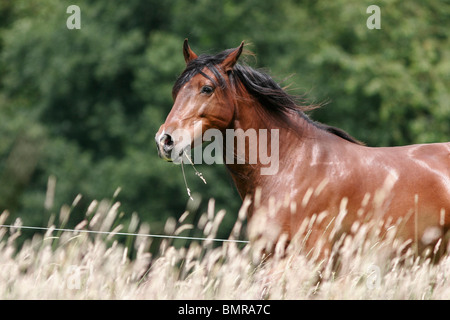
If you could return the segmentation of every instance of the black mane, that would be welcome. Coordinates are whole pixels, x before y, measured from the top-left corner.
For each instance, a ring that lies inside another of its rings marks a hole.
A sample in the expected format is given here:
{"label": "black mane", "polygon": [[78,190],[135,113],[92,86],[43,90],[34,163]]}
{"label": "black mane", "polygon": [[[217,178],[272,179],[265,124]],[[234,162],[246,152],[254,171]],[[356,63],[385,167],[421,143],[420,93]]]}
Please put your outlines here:
{"label": "black mane", "polygon": [[[204,54],[199,56],[195,59],[190,61],[183,72],[178,78],[175,83],[172,90],[172,96],[175,98],[179,91],[185,83],[189,82],[194,75],[200,74],[207,78],[220,87],[225,88],[226,86],[226,82],[222,75],[219,71],[216,66],[222,62],[228,55],[234,49],[230,49],[222,52],[218,54],[213,56]],[[205,67],[211,71],[214,75],[217,80],[213,79],[207,75],[202,71]]]}
{"label": "black mane", "polygon": [[[314,109],[314,107],[300,107],[299,104],[301,97],[292,95],[288,93],[266,73],[247,66],[236,64],[233,69],[228,75],[231,83],[237,88],[241,84],[251,96],[257,99],[266,111],[282,119],[286,119],[287,115],[294,112],[316,127],[342,138],[353,143],[363,145],[363,143],[352,137],[347,133],[341,129],[317,122],[311,120],[303,111]],[[190,61],[183,72],[176,81],[173,87],[172,94],[174,99],[183,85],[189,81],[195,74],[200,74],[207,78],[217,86],[226,89],[227,83],[222,74],[217,67],[234,49],[228,49],[216,55],[201,55],[194,60]],[[211,78],[202,71],[206,66],[213,74],[215,79]]]}

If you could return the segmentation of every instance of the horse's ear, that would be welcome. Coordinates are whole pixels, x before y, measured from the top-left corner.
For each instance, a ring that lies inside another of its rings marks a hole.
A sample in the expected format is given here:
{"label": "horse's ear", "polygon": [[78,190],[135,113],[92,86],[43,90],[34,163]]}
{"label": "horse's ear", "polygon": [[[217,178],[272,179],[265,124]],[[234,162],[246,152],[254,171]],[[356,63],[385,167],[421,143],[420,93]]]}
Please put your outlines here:
{"label": "horse's ear", "polygon": [[193,52],[189,46],[187,37],[184,41],[183,46],[183,52],[186,64],[187,64],[191,61],[197,58],[198,56]]}
{"label": "horse's ear", "polygon": [[232,70],[234,66],[237,62],[243,50],[244,45],[244,41],[242,41],[239,47],[234,50],[226,57],[222,63],[222,67],[225,72],[228,72]]}

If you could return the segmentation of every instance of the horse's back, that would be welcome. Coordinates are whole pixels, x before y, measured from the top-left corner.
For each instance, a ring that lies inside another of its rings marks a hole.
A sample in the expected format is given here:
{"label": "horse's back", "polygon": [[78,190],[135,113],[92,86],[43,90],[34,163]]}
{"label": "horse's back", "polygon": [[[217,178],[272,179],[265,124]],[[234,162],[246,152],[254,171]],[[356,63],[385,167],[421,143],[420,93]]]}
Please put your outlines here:
{"label": "horse's back", "polygon": [[450,142],[446,143],[419,144],[396,147],[374,148],[373,149],[378,151],[378,157],[382,163],[388,163],[394,168],[400,169],[402,171],[406,171],[410,174],[420,174],[420,173],[432,176],[436,174],[439,178],[446,179],[450,183]]}
{"label": "horse's back", "polygon": [[403,215],[408,213],[406,212],[416,211],[425,229],[427,224],[444,224],[448,227],[450,224],[450,143],[434,143],[432,144],[421,144],[390,148],[381,148],[384,154],[383,161],[391,166],[395,177],[393,187],[393,212],[398,215]]}

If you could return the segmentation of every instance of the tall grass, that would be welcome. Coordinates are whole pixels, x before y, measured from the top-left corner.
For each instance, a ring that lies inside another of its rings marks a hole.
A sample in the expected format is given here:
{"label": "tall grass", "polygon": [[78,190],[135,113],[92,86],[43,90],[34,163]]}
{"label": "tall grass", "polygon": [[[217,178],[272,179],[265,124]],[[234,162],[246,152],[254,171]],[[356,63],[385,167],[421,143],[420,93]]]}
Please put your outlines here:
{"label": "tall grass", "polygon": [[[200,228],[208,240],[191,242],[187,247],[174,246],[172,239],[163,239],[159,247],[159,253],[152,256],[148,250],[153,239],[144,235],[149,233],[149,227],[134,216],[127,228],[117,223],[119,203],[93,201],[86,214],[86,219],[80,222],[76,229],[87,230],[111,231],[111,234],[96,234],[76,232],[57,232],[53,230],[58,222],[62,224],[67,220],[67,208],[62,210],[59,218],[49,222],[49,229],[43,234],[37,233],[18,250],[16,240],[21,237],[20,220],[15,221],[16,228],[0,227],[0,299],[450,299],[450,256],[445,256],[436,263],[429,259],[418,258],[413,250],[404,250],[404,244],[393,237],[377,234],[369,225],[356,226],[353,236],[341,237],[341,245],[333,250],[331,258],[323,259],[309,252],[303,252],[301,246],[292,243],[287,248],[280,242],[269,259],[261,259],[258,242],[246,245],[227,241],[218,247],[212,244],[225,211],[216,211],[212,201],[196,227],[184,224],[185,214],[178,221],[170,220],[166,225],[166,233],[177,235],[187,229]],[[242,227],[248,205],[245,201],[230,237],[235,240],[243,233]],[[113,234],[117,231],[143,234],[143,236],[130,236],[124,241],[119,241],[121,236]],[[8,215],[5,211],[0,217],[0,224],[4,224]],[[334,267],[339,258],[339,271]]]}

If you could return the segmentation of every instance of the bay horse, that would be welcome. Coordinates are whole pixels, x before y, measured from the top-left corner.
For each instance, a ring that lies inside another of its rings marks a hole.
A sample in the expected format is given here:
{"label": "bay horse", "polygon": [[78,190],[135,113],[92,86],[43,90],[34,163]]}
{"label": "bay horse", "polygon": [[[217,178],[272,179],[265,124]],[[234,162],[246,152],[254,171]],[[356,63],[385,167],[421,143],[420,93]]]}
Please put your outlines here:
{"label": "bay horse", "polygon": [[[256,143],[245,146],[244,162],[225,162],[242,199],[248,196],[253,200],[248,212],[249,231],[257,208],[267,208],[262,232],[249,233],[250,240],[256,237],[265,237],[274,243],[283,235],[290,241],[309,218],[316,220],[308,238],[308,246],[313,247],[327,232],[331,221],[339,225],[340,234],[350,232],[354,222],[380,218],[403,222],[397,231],[397,236],[416,244],[416,248],[436,243],[438,239],[449,240],[445,237],[450,225],[450,143],[421,144],[396,147],[368,147],[340,129],[313,121],[305,114],[306,108],[298,105],[298,99],[288,93],[266,73],[237,63],[243,49],[244,41],[239,47],[227,50],[215,55],[198,55],[193,52],[185,39],[183,46],[186,67],[173,86],[174,105],[155,137],[159,155],[166,160],[173,161],[182,156],[182,150],[199,140],[204,141],[203,133],[212,128],[225,136],[228,130],[255,131],[259,142],[261,130],[277,130],[275,145],[270,134],[267,143],[269,152],[278,151],[278,171],[274,174],[261,174],[261,168],[268,164],[262,162],[259,154],[256,162],[250,163],[248,155]],[[191,141],[182,142],[173,133],[180,129],[187,131]],[[236,150],[237,146],[223,142],[223,147],[228,155],[230,150],[235,157],[243,151]],[[329,237],[324,247],[328,250],[339,234]],[[432,239],[424,240],[423,236],[430,230],[434,231]],[[380,190],[384,190],[383,201],[380,200]]]}

